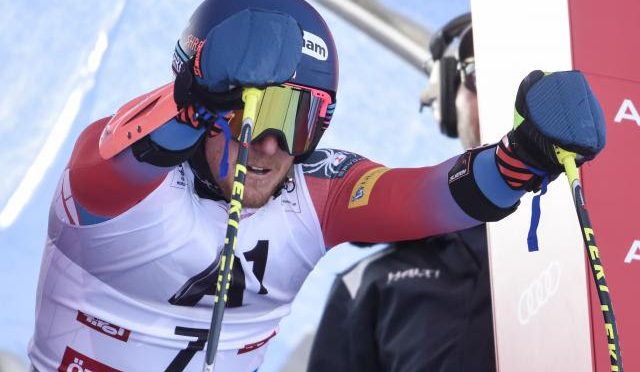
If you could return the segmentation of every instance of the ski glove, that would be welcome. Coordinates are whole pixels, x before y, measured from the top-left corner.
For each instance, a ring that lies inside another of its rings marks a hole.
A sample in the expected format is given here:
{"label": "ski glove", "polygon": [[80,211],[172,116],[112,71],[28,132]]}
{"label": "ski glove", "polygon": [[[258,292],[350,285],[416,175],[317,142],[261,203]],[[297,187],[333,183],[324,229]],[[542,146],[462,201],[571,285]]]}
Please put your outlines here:
{"label": "ski glove", "polygon": [[257,9],[246,9],[230,17],[212,29],[208,33],[200,54],[196,54],[194,70],[198,83],[213,92],[223,92],[234,86],[264,86],[281,84],[293,76],[302,54],[303,40],[303,33],[295,19],[286,14]]}
{"label": "ski glove", "polygon": [[605,122],[602,109],[583,74],[578,71],[570,71],[547,73],[537,70],[530,73],[521,83],[516,97],[514,127],[502,140],[497,147],[496,160],[503,177],[513,189],[538,190],[545,178],[553,179],[565,169],[558,161],[554,149],[554,144],[577,154],[576,161],[578,166],[585,162],[594,158],[605,146]]}
{"label": "ski glove", "polygon": [[224,133],[225,142],[219,170],[220,178],[226,177],[228,169],[229,144],[231,140],[231,130],[228,124],[228,115],[230,110],[237,110],[243,108],[242,87],[262,87],[282,84],[293,77],[302,55],[303,39],[303,32],[296,20],[287,14],[250,8],[232,15],[211,29],[207,34],[205,40],[198,45],[194,56],[180,66],[174,85],[174,99],[179,110],[177,120],[200,130],[203,126],[208,133]]}
{"label": "ski glove", "polygon": [[301,58],[303,43],[303,33],[298,23],[288,14],[258,9],[246,9],[229,17],[208,32],[204,41],[198,45],[194,56],[180,66],[174,85],[174,99],[179,110],[178,120],[200,130],[203,126],[207,132],[224,133],[225,143],[219,171],[221,179],[227,176],[229,145],[231,139],[231,130],[228,125],[227,117],[230,110],[237,110],[243,108],[242,95],[242,87],[262,87],[281,84],[292,78]]}
{"label": "ski glove", "polygon": [[[303,43],[303,33],[298,23],[290,15],[258,9],[246,9],[231,16],[211,29],[202,43],[198,46],[195,54],[187,63],[183,63],[177,76],[174,88],[174,98],[180,109],[200,103],[212,112],[242,108],[241,93],[243,86],[262,87],[280,84],[292,78],[301,58]],[[200,111],[196,106],[194,112]]]}

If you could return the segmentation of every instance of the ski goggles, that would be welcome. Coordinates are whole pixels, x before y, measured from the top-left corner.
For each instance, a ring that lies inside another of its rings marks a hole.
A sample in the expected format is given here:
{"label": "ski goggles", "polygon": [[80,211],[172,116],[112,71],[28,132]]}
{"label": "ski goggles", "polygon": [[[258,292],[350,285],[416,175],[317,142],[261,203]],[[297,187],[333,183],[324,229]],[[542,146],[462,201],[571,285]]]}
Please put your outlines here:
{"label": "ski goggles", "polygon": [[[331,96],[326,92],[289,83],[277,86],[270,86],[264,89],[262,97],[259,102],[252,134],[253,141],[257,141],[268,135],[274,135],[278,140],[280,147],[291,155],[298,156],[313,150],[320,138],[323,131],[328,125],[332,115],[333,108]],[[243,109],[229,111],[225,117],[231,130],[232,138],[239,139],[242,125]]]}

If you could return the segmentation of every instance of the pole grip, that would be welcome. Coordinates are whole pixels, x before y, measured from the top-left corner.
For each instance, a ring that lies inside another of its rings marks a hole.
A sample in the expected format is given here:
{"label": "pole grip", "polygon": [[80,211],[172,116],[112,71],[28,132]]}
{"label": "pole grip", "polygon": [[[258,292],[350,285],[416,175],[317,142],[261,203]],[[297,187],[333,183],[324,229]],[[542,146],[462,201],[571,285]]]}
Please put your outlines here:
{"label": "pole grip", "polygon": [[242,99],[244,103],[243,118],[243,123],[246,119],[250,119],[252,123],[255,123],[256,116],[257,114],[258,104],[263,94],[263,90],[256,88],[243,88]]}
{"label": "pole grip", "polygon": [[221,333],[222,322],[227,299],[227,295],[232,279],[232,272],[234,260],[234,253],[241,213],[249,145],[252,138],[252,131],[256,116],[259,102],[263,91],[257,88],[244,88],[242,98],[245,103],[243,113],[243,121],[239,148],[234,176],[225,243],[221,254],[219,271],[216,286],[212,319],[207,339],[203,372],[212,372],[215,365],[215,358]]}
{"label": "pole grip", "polygon": [[558,161],[564,166],[565,172],[569,180],[569,186],[573,185],[574,181],[579,180],[579,173],[576,164],[575,160],[577,155],[573,152],[565,150],[558,146],[554,146],[554,147]]}
{"label": "pole grip", "polygon": [[578,171],[575,160],[577,155],[558,146],[553,146],[558,160],[564,167],[574,199],[574,203],[582,231],[582,236],[588,255],[591,270],[598,296],[607,334],[607,340],[611,367],[611,371],[623,372],[622,359],[620,344],[616,323],[608,287],[605,278],[603,266],[601,262],[599,252],[585,203]]}

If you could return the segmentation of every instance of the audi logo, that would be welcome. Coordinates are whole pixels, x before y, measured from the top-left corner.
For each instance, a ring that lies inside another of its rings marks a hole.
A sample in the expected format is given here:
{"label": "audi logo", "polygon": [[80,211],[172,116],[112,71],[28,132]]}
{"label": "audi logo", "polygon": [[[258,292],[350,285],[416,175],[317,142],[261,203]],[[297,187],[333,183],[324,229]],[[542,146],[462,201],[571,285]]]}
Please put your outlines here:
{"label": "audi logo", "polygon": [[561,277],[561,267],[559,261],[553,261],[547,268],[543,270],[537,278],[533,280],[527,288],[520,296],[518,307],[518,318],[521,324],[525,325],[531,320],[558,290]]}

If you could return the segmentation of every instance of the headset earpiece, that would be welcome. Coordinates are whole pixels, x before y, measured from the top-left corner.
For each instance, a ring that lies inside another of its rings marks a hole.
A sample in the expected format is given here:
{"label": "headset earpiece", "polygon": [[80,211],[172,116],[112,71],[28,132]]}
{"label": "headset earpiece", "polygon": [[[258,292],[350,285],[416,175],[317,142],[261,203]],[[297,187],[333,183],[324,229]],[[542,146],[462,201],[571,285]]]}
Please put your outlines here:
{"label": "headset earpiece", "polygon": [[454,57],[446,56],[440,60],[440,84],[439,88],[440,110],[440,128],[442,133],[449,137],[454,138],[458,136],[457,125],[457,118],[455,102],[457,91],[460,84],[460,77],[457,71],[458,60]]}
{"label": "headset earpiece", "polygon": [[461,83],[457,53],[452,51],[452,45],[458,45],[453,42],[467,31],[470,32],[471,18],[471,13],[466,13],[455,18],[450,21],[441,29],[434,34],[430,43],[429,47],[433,60],[440,65],[438,71],[439,87],[437,88],[438,96],[438,106],[433,108],[440,111],[435,116],[440,118],[440,129],[442,133],[449,137],[458,137],[457,124],[457,118],[455,102],[458,89]]}

